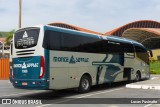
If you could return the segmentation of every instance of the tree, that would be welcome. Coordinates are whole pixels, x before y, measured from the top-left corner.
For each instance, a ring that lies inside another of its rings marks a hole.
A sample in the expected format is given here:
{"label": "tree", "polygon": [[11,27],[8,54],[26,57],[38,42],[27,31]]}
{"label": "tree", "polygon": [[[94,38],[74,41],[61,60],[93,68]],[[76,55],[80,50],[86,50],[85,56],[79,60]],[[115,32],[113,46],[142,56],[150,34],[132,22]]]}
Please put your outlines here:
{"label": "tree", "polygon": [[13,31],[10,31],[6,39],[6,41],[5,45],[8,45],[9,47],[10,43],[11,39],[12,40],[14,32],[15,32],[15,30],[11,30]]}
{"label": "tree", "polygon": [[0,37],[2,37],[3,36],[0,32]]}

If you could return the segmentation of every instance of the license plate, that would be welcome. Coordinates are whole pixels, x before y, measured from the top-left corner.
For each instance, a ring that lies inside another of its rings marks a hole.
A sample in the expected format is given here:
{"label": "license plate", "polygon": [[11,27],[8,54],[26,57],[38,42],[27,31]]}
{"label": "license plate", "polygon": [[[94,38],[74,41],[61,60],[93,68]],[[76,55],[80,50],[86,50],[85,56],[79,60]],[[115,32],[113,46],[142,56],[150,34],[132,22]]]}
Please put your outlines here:
{"label": "license plate", "polygon": [[22,82],[22,86],[23,85],[25,86],[29,84],[26,82]]}

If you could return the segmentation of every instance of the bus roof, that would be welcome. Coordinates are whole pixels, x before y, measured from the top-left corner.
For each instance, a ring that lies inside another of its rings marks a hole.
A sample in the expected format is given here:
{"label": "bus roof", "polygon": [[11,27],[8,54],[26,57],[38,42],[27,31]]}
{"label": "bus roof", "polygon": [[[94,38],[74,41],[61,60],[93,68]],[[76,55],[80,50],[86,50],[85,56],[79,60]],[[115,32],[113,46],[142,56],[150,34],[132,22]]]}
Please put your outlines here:
{"label": "bus roof", "polygon": [[78,31],[70,29],[63,28],[54,26],[46,25],[44,27],[45,30],[51,30],[63,32],[67,33],[80,35],[88,37],[99,38],[100,38],[100,36],[96,34],[88,33],[80,31]]}

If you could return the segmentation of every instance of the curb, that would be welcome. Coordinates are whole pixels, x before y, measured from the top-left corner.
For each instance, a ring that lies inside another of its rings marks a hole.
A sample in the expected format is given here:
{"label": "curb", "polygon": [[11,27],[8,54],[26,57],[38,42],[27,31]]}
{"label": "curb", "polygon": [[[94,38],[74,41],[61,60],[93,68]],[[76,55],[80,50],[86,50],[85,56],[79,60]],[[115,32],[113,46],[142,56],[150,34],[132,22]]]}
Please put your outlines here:
{"label": "curb", "polygon": [[154,84],[142,85],[128,84],[126,84],[126,88],[130,88],[139,89],[149,89],[160,90],[160,85],[156,84]]}

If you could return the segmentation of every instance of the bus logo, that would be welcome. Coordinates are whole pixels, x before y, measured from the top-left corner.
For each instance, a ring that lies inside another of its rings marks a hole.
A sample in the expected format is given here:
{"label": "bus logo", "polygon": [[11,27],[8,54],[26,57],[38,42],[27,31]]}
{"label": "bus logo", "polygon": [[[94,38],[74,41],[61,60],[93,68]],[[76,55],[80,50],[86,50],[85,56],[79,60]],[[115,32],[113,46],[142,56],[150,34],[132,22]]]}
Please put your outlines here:
{"label": "bus logo", "polygon": [[89,62],[89,58],[75,57],[73,55],[70,57],[53,57],[53,62],[65,62],[70,64],[74,64],[82,62],[86,62],[84,63]]}
{"label": "bus logo", "polygon": [[16,68],[20,68],[24,69],[29,68],[34,68],[39,67],[39,63],[27,63],[26,65],[25,61],[23,64],[14,64],[13,67]]}
{"label": "bus logo", "polygon": [[22,66],[22,69],[26,69],[27,68],[25,62],[24,62]]}
{"label": "bus logo", "polygon": [[71,64],[75,64],[76,63],[74,57],[72,55],[69,62]]}
{"label": "bus logo", "polygon": [[25,31],[23,35],[23,38],[27,38],[28,36],[27,32]]}

